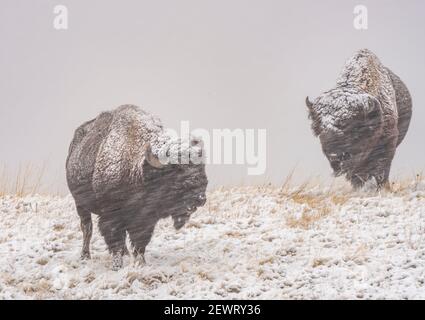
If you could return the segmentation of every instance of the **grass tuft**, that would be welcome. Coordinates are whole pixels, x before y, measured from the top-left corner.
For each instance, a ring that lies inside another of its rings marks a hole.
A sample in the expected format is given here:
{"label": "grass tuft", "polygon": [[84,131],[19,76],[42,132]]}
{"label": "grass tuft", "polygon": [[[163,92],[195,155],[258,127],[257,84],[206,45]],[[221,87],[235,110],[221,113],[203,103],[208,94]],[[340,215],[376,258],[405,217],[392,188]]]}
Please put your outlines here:
{"label": "grass tuft", "polygon": [[30,163],[29,163],[19,165],[17,169],[10,171],[4,164],[0,168],[0,196],[10,195],[14,195],[18,197],[24,197],[22,196],[33,195],[39,193],[42,187],[42,180],[45,173],[46,165],[36,166]]}

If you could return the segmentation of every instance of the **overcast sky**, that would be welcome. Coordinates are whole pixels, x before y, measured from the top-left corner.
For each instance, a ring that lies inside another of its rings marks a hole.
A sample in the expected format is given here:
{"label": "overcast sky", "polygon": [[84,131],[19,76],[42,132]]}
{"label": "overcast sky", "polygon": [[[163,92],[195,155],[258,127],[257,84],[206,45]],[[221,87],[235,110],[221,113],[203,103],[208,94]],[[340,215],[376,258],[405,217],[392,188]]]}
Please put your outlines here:
{"label": "overcast sky", "polygon": [[[409,133],[397,152],[392,171],[393,176],[410,175],[425,168],[425,84],[425,2],[421,0],[399,1],[306,1],[188,0],[130,1],[72,0],[64,1],[0,0],[0,162],[10,171],[24,163],[47,164],[46,177],[54,188],[66,190],[64,165],[69,144],[76,127],[101,112],[126,103],[136,104],[159,116],[167,127],[178,128],[180,120],[189,120],[192,128],[267,129],[267,172],[261,176],[247,176],[246,166],[208,166],[210,186],[269,182],[280,183],[295,166],[299,177],[319,175],[329,177],[331,173],[329,166],[321,152],[319,141],[312,135],[304,103],[305,95],[313,97],[332,87],[345,61],[359,48],[369,48],[406,83],[413,97],[414,113]],[[367,5],[369,15],[369,30],[360,32],[353,27],[353,7],[358,4]],[[69,30],[53,29],[53,7],[59,4],[66,5],[69,11]]]}

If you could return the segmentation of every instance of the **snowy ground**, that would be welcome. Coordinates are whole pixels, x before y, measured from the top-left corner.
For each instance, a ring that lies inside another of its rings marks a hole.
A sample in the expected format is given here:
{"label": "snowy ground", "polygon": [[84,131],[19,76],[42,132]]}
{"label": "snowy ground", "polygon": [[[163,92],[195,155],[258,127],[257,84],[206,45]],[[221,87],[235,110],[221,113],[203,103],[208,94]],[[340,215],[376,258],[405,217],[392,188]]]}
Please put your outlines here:
{"label": "snowy ground", "polygon": [[210,193],[207,205],[195,213],[187,226],[177,233],[172,227],[171,220],[164,220],[158,224],[152,241],[147,248],[146,266],[136,266],[129,257],[125,257],[125,267],[117,272],[111,271],[111,260],[96,227],[92,238],[92,261],[79,260],[82,238],[79,226],[79,220],[71,197],[26,196],[22,198],[11,196],[0,196],[0,298],[11,299],[23,298],[36,299],[54,298],[63,299],[168,299],[210,298],[221,299],[237,298],[248,299],[338,299],[425,298],[425,183],[416,181],[396,191],[379,193],[369,192],[353,193],[342,190],[325,192],[318,189],[295,189],[268,187],[248,187],[217,190]]}

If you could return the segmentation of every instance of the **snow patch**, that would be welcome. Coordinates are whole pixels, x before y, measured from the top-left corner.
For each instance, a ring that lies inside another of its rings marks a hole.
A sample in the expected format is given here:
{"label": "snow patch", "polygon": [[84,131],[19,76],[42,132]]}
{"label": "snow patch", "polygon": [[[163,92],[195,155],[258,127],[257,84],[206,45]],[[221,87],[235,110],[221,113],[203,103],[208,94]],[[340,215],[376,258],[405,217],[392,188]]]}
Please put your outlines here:
{"label": "snow patch", "polygon": [[272,187],[248,187],[217,190],[209,193],[207,204],[196,212],[186,226],[177,232],[173,229],[171,220],[163,220],[157,225],[153,239],[147,248],[146,265],[140,266],[129,257],[124,257],[124,267],[116,272],[111,270],[111,258],[95,225],[91,245],[92,259],[84,262],[79,259],[82,242],[82,236],[72,197],[29,196],[22,198],[6,196],[0,198],[0,299],[185,299],[369,299],[394,298],[425,299],[425,184],[416,182],[403,192],[392,193],[388,192],[372,193],[365,191],[352,193],[332,192],[318,189],[295,192]]}

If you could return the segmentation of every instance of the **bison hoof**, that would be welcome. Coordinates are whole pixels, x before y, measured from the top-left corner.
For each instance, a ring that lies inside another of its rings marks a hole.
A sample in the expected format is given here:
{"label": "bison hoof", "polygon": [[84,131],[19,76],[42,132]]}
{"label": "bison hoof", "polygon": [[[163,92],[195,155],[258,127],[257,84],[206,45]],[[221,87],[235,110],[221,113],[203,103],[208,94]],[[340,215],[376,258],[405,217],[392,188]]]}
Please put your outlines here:
{"label": "bison hoof", "polygon": [[112,270],[115,271],[116,271],[122,268],[123,264],[123,260],[122,255],[121,253],[117,253],[113,255],[112,260]]}
{"label": "bison hoof", "polygon": [[80,257],[81,257],[82,260],[87,260],[91,259],[91,256],[89,252],[82,252]]}

